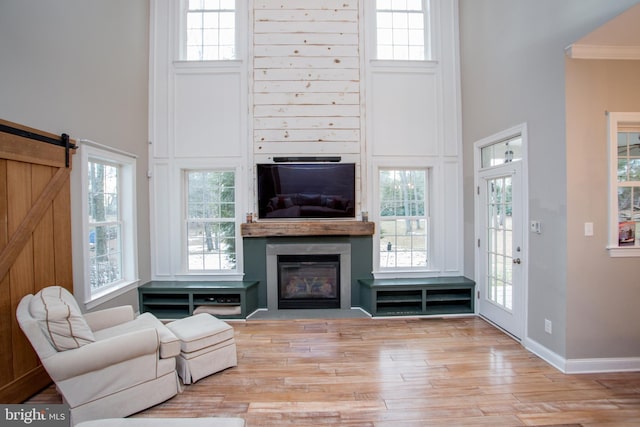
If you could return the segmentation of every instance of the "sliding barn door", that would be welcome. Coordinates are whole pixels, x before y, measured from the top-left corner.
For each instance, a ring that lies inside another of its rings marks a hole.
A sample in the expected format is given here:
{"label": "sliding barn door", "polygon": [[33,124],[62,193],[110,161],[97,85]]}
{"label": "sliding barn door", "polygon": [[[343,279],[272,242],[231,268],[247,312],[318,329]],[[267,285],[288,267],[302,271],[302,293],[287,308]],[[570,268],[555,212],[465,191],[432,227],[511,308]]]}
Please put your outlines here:
{"label": "sliding barn door", "polygon": [[51,382],[28,341],[18,326],[15,313],[18,303],[24,295],[36,292],[42,288],[51,285],[59,285],[73,292],[71,255],[70,182],[71,156],[73,152],[61,137],[0,120],[0,403],[20,403]]}

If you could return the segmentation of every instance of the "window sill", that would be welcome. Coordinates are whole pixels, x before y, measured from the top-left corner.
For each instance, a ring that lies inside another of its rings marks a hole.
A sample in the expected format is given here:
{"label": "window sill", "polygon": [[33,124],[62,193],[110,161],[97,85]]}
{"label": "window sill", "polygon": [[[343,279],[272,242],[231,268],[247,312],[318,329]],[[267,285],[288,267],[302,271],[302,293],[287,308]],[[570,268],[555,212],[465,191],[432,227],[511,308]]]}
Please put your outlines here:
{"label": "window sill", "polygon": [[223,69],[227,70],[231,68],[236,69],[242,67],[244,61],[240,60],[225,60],[203,61],[194,61],[178,60],[173,62],[174,68],[182,70],[196,70],[200,71],[205,70],[216,70]]}
{"label": "window sill", "polygon": [[422,270],[413,269],[415,270],[400,269],[395,270],[378,270],[373,272],[374,279],[383,279],[406,278],[418,278],[431,277],[442,276],[441,272],[436,270],[420,269]]}
{"label": "window sill", "polygon": [[243,280],[244,275],[242,273],[234,272],[230,272],[213,272],[191,273],[184,273],[175,275],[175,280],[193,280],[197,281],[201,280],[205,281],[208,280],[223,281],[227,280],[232,281],[239,281]]}
{"label": "window sill", "polygon": [[632,246],[634,247],[625,247],[611,246],[607,248],[610,257],[614,258],[623,257],[640,257],[640,247]]}
{"label": "window sill", "polygon": [[88,300],[85,303],[85,309],[91,309],[96,307],[125,293],[137,288],[140,281],[137,278],[136,280],[123,282],[117,285],[108,287],[108,288],[94,294],[90,295]]}
{"label": "window sill", "polygon": [[428,70],[438,68],[439,62],[435,60],[383,60],[373,59],[369,61],[371,67],[376,68],[403,69],[421,69]]}

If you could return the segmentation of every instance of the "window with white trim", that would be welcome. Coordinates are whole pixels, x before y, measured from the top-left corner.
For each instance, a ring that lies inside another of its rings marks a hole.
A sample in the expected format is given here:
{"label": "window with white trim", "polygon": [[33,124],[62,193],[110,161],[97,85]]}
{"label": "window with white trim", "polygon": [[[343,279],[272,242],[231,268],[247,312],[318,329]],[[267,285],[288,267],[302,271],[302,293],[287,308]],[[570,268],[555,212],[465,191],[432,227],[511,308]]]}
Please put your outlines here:
{"label": "window with white trim", "polygon": [[81,166],[83,177],[82,193],[84,216],[82,229],[84,253],[85,300],[90,301],[101,298],[138,281],[137,263],[135,177],[136,158],[84,144],[81,149],[83,154]]}
{"label": "window with white trim", "polygon": [[418,269],[423,270],[428,267],[428,232],[429,228],[427,182],[429,172],[425,169],[394,169],[379,169],[379,243],[379,266],[381,270],[390,269]]}
{"label": "window with white trim", "polygon": [[611,256],[640,256],[640,113],[626,113],[612,112],[608,114],[609,126],[609,179],[610,183],[609,224],[609,248]]}
{"label": "window with white trim", "polygon": [[183,7],[181,31],[182,49],[182,60],[193,61],[226,60],[237,59],[236,46],[236,7],[235,0],[183,0]]}
{"label": "window with white trim", "polygon": [[236,212],[235,171],[229,170],[190,170],[185,172],[186,194],[186,217],[185,221],[186,243],[186,262],[188,272],[193,273],[197,272],[236,271]]}
{"label": "window with white trim", "polygon": [[429,36],[429,0],[376,0],[376,58],[382,60],[423,60],[430,59]]}

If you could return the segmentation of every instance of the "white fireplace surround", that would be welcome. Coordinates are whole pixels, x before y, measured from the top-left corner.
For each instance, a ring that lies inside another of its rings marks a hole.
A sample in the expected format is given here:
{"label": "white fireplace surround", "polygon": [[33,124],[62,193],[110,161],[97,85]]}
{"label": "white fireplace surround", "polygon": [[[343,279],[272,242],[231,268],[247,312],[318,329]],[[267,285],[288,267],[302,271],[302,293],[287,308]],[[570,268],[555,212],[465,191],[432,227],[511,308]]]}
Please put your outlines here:
{"label": "white fireplace surround", "polygon": [[267,307],[269,311],[278,311],[278,292],[277,259],[278,255],[340,255],[340,309],[351,309],[351,245],[347,243],[334,244],[314,243],[312,244],[266,244],[266,253],[267,287]]}

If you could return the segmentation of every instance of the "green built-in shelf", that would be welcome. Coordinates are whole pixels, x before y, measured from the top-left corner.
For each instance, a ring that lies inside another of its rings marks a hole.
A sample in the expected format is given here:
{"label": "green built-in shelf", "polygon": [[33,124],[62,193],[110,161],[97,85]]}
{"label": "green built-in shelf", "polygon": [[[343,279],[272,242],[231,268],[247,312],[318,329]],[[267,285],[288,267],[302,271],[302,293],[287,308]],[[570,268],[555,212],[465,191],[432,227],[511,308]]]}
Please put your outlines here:
{"label": "green built-in shelf", "polygon": [[160,319],[178,319],[192,315],[197,308],[221,318],[235,318],[244,319],[258,308],[258,281],[151,281],[138,288],[139,296],[140,312],[150,312]]}
{"label": "green built-in shelf", "polygon": [[358,279],[362,308],[374,316],[402,316],[473,314],[475,309],[474,300],[475,281],[458,275],[453,277],[435,277],[411,279]]}

